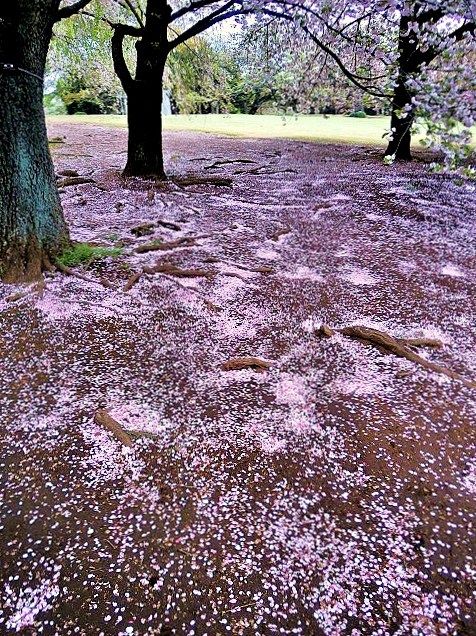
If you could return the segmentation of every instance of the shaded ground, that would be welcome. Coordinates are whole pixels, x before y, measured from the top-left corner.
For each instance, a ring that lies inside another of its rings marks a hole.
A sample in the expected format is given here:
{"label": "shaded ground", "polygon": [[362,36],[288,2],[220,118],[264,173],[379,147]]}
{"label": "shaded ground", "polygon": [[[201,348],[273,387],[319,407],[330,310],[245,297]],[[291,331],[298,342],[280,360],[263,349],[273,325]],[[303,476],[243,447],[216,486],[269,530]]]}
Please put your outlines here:
{"label": "shaded ground", "polygon": [[[58,275],[48,276],[46,292],[7,302],[14,289],[0,289],[0,384],[3,490],[0,632],[32,634],[207,634],[406,635],[476,634],[476,477],[475,390],[341,335],[321,340],[314,331],[322,322],[337,327],[353,324],[371,325],[399,336],[435,336],[446,342],[443,349],[422,353],[470,378],[476,378],[474,186],[427,174],[421,165],[383,167],[374,151],[281,141],[234,140],[175,133],[166,138],[172,174],[231,177],[233,186],[171,184],[164,189],[139,181],[123,182],[116,171],[124,164],[125,131],[58,125],[50,132],[67,138],[55,151],[56,166],[92,175],[96,183],[64,188],[63,200],[74,240],[125,246],[124,256],[89,267],[88,275],[97,281],[103,276],[118,288]],[[158,262],[210,271],[210,277],[178,279],[163,274],[145,275],[128,293],[120,290],[131,274]],[[92,421],[96,408],[105,407],[128,429],[147,432],[128,449]],[[222,371],[219,365],[236,355],[256,355],[273,363],[268,372]],[[154,238],[169,241],[185,236],[197,239],[184,247],[141,254],[133,250]],[[179,231],[157,226],[152,236],[134,237],[132,227],[161,219],[179,225]],[[271,266],[273,273],[249,271],[256,266]],[[211,168],[216,161],[237,160]]]}

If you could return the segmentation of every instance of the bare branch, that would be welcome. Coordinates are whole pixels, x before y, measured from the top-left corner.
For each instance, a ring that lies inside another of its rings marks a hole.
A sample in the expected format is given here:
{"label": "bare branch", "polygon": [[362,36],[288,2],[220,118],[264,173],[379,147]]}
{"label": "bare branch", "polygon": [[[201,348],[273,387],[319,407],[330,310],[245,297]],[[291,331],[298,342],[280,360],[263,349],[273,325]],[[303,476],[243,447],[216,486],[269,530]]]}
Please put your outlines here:
{"label": "bare branch", "polygon": [[170,22],[172,22],[188,13],[215,3],[216,0],[197,0],[190,2],[190,4],[181,8],[176,11],[171,15]]}
{"label": "bare branch", "polygon": [[78,0],[72,4],[64,6],[58,9],[56,16],[55,21],[59,21],[59,20],[71,17],[79,12],[88,5],[91,0]]}
{"label": "bare branch", "polygon": [[169,43],[169,51],[191,38],[201,33],[215,24],[235,16],[248,14],[253,12],[253,9],[239,9],[228,11],[232,6],[236,4],[235,0],[231,0],[215,11],[197,22]]}

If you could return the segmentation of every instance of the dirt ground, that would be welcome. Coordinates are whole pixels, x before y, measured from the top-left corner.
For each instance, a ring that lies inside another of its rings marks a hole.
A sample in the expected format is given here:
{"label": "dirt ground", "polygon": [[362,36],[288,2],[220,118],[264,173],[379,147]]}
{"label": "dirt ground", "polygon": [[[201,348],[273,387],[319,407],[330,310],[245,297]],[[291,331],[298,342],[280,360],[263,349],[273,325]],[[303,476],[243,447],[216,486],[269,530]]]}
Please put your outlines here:
{"label": "dirt ground", "polygon": [[[173,133],[166,136],[168,168],[175,181],[162,188],[141,180],[122,181],[119,171],[125,160],[126,131],[62,125],[49,132],[66,139],[53,147],[57,170],[72,169],[96,181],[63,189],[62,197],[73,240],[125,247],[122,256],[79,269],[91,280],[49,273],[45,291],[12,299],[18,288],[0,289],[0,409],[2,414],[0,462],[2,477],[0,633],[77,635],[327,635],[471,636],[476,633],[476,389],[339,333],[329,338],[319,337],[318,327],[372,326],[398,337],[438,337],[445,346],[418,352],[470,380],[476,380],[476,213],[474,184],[428,173],[423,164],[384,167],[376,150],[279,141],[226,139],[203,134]],[[165,262],[207,275],[179,278],[163,272],[145,273],[128,292],[122,289],[132,274]],[[101,406],[135,436],[130,448],[92,419]],[[256,356],[272,364],[268,370],[223,370],[221,364],[236,356]],[[159,239],[164,243],[187,237],[192,239],[159,251],[137,252],[138,246]],[[229,178],[232,182],[190,183],[184,177]],[[130,229],[153,222],[152,235],[136,237]]]}

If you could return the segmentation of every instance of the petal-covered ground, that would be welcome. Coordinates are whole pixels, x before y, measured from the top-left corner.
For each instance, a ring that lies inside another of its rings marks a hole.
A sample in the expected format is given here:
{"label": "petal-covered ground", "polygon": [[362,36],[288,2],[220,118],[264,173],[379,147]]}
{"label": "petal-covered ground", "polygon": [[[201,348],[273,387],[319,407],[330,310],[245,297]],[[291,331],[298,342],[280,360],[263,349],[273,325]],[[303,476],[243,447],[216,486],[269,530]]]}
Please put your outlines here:
{"label": "petal-covered ground", "polygon": [[[385,167],[373,150],[279,141],[227,139],[197,134],[170,134],[166,139],[169,171],[176,179],[163,187],[139,180],[123,181],[118,173],[125,160],[125,131],[84,126],[56,126],[50,134],[67,136],[53,151],[58,172],[72,168],[95,182],[64,188],[62,197],[73,240],[124,248],[122,256],[79,269],[88,279],[48,273],[45,290],[5,287],[0,290],[0,384],[2,484],[0,622],[1,634],[206,635],[476,635],[476,389],[339,333],[327,339],[317,333],[319,325],[375,327],[399,338],[430,337],[442,340],[442,349],[420,349],[419,354],[474,381],[476,377],[476,213],[474,184],[428,173],[423,165]],[[96,409],[104,408],[136,439],[130,448],[93,420]],[[128,292],[122,289],[132,274],[166,263],[207,275],[179,278],[166,272],[144,273]],[[238,356],[256,356],[271,364],[269,370],[223,370],[222,363]],[[136,252],[138,246],[155,240],[164,243],[190,238],[154,252]],[[151,234],[138,238],[130,229],[152,223]]]}

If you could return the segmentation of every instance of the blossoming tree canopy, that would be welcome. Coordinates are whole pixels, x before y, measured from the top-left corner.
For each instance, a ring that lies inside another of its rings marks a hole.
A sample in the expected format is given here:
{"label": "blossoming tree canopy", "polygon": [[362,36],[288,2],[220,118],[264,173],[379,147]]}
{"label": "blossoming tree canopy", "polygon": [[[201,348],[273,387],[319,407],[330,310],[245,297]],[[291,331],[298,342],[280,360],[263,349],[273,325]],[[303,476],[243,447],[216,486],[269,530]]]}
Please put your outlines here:
{"label": "blossoming tree canopy", "polygon": [[390,139],[386,154],[391,159],[409,159],[412,128],[417,117],[424,119],[428,145],[443,149],[449,166],[454,167],[455,161],[468,153],[469,128],[476,122],[475,90],[476,86],[475,59],[475,2],[462,0],[399,1],[395,0],[358,2],[323,2],[262,3],[263,13],[291,24],[294,35],[302,44],[293,48],[297,57],[310,45],[320,48],[324,55],[322,62],[333,61],[346,78],[361,90],[376,98],[391,102],[392,110]]}

